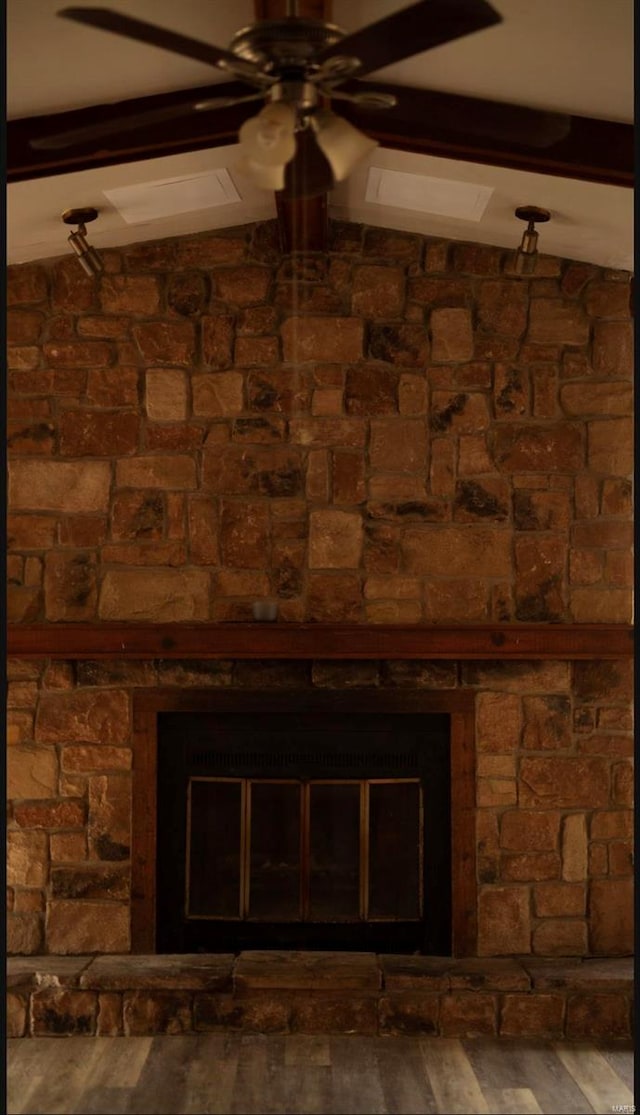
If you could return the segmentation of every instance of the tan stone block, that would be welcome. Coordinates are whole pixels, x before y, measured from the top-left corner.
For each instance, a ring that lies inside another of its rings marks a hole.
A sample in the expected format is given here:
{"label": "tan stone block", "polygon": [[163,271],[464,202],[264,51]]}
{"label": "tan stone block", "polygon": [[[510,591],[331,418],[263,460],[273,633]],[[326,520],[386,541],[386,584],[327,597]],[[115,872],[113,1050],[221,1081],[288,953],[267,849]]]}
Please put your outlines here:
{"label": "tan stone block", "polygon": [[633,361],[633,330],[631,322],[596,322],[594,328],[593,351],[593,366],[596,373],[607,376],[628,378],[632,375]]}
{"label": "tan stone block", "polygon": [[35,705],[39,691],[39,687],[37,681],[17,681],[9,683],[7,690],[7,708],[30,708]]}
{"label": "tan stone block", "polygon": [[607,761],[601,758],[586,758],[580,757],[552,758],[525,757],[520,762],[520,804],[526,807],[540,806],[572,808],[604,806],[609,800],[609,771]]}
{"label": "tan stone block", "polygon": [[209,618],[209,574],[203,570],[162,569],[158,568],[151,579],[145,570],[109,571],[104,576],[99,600],[98,613],[101,619],[163,622],[184,621]]}
{"label": "tan stone block", "polygon": [[51,798],[55,796],[58,776],[58,761],[56,753],[51,748],[39,748],[16,746],[7,751],[7,794],[10,799],[15,800]]}
{"label": "tan stone block", "polygon": [[110,485],[110,466],[108,462],[90,461],[74,462],[23,460],[16,460],[9,463],[9,505],[16,510],[47,510],[59,512],[87,512],[106,511]]}
{"label": "tan stone block", "polygon": [[187,416],[187,398],[185,373],[177,369],[151,369],[146,370],[146,390],[145,399],[147,415],[152,421],[183,421]]}
{"label": "tan stone block", "polygon": [[7,530],[7,542],[9,549],[15,548],[20,550],[39,549],[48,549],[53,546],[56,528],[56,519],[52,516],[43,516],[31,514],[23,515],[8,515],[6,520]]}
{"label": "tan stone block", "polygon": [[8,830],[7,835],[7,883],[11,886],[24,887],[44,887],[48,879],[48,843],[46,834],[38,831],[24,831]]}
{"label": "tan stone block", "polygon": [[497,752],[510,752],[519,746],[522,727],[522,714],[521,701],[518,695],[492,692],[483,692],[478,694],[476,701],[476,743],[478,751]]}
{"label": "tan stone block", "polygon": [[113,861],[128,859],[131,840],[131,780],[129,775],[112,774],[108,775],[96,775],[89,778],[89,807],[88,828],[90,852],[94,858]]}
{"label": "tan stone block", "polygon": [[100,301],[103,312],[110,313],[122,313],[149,316],[156,316],[159,311],[159,298],[158,281],[155,277],[146,276],[104,275],[100,283]]}
{"label": "tan stone block", "polygon": [[[487,450],[485,435],[464,435],[459,438],[458,461],[458,474],[461,477],[494,472],[494,466]],[[453,452],[453,445],[448,442],[439,442],[439,444],[450,446],[451,452]],[[438,443],[434,442],[433,447]]]}
{"label": "tan stone block", "polygon": [[318,417],[311,418],[292,418],[289,423],[290,437],[291,443],[305,446],[325,448],[336,446],[343,448],[361,448],[365,446],[366,432],[366,424],[358,418]]}
{"label": "tan stone block", "polygon": [[27,1029],[28,1015],[28,994],[15,992],[7,992],[6,1003],[6,1015],[7,1037],[12,1038],[19,1038],[24,1037]]}
{"label": "tan stone block", "polygon": [[127,748],[114,747],[102,744],[98,746],[68,746],[63,748],[61,755],[62,769],[66,772],[118,771],[131,769],[132,761],[132,752]]}
{"label": "tan stone block", "polygon": [[567,415],[593,415],[597,416],[608,415],[627,415],[633,412],[633,391],[631,383],[623,381],[607,380],[599,382],[588,381],[566,383],[562,388],[560,395],[561,405]]}
{"label": "tan stone block", "polygon": [[583,586],[596,584],[602,581],[604,564],[603,554],[597,551],[587,550],[571,550],[569,556],[569,576],[570,584]]}
{"label": "tan stone block", "polygon": [[552,852],[535,852],[529,853],[503,855],[501,861],[501,877],[502,881],[519,882],[531,882],[546,879],[559,879],[561,866],[559,854]]}
{"label": "tan stone block", "polygon": [[181,322],[164,322],[142,323],[134,325],[132,331],[134,339],[145,362],[152,365],[159,364],[190,366],[195,356],[195,335],[193,323]]}
{"label": "tan stone block", "polygon": [[[476,803],[478,807],[501,807],[517,804],[517,786],[515,778],[511,779],[501,778],[489,778],[479,777],[476,786]],[[505,878],[510,877],[505,874]]]}
{"label": "tan stone block", "polygon": [[223,501],[221,505],[220,530],[221,556],[223,564],[244,569],[262,569],[264,564],[264,556],[267,551],[269,536],[269,516],[268,507],[265,503]]}
{"label": "tan stone block", "polygon": [[266,299],[271,279],[271,272],[269,268],[251,265],[246,265],[238,267],[229,267],[215,271],[215,296],[220,300],[241,306],[262,302]]}
{"label": "tan stone block", "polygon": [[509,955],[520,955],[531,952],[531,935],[529,901],[529,888],[522,886],[480,887],[478,898],[478,956]]}
{"label": "tan stone block", "polygon": [[587,344],[589,339],[589,321],[580,305],[572,301],[552,298],[537,298],[531,302],[527,338],[530,343],[568,344],[578,346]]}
{"label": "tan stone block", "polygon": [[18,803],[14,806],[13,813],[16,824],[23,828],[32,829],[79,828],[83,826],[85,821],[85,814],[84,803],[79,800],[43,800]]}
{"label": "tan stone block", "polygon": [[309,536],[309,567],[313,569],[328,568],[355,568],[359,567],[362,550],[362,520],[359,514],[335,510],[319,510],[311,512]]}
{"label": "tan stone block", "polygon": [[626,477],[631,474],[633,467],[633,418],[608,418],[610,419],[594,420],[587,423],[588,439],[588,467],[599,473]]}
{"label": "tan stone block", "polygon": [[488,586],[486,581],[473,578],[460,578],[455,580],[425,581],[424,590],[425,613],[432,622],[479,622],[488,620]]}
{"label": "tan stone block", "polygon": [[551,695],[546,697],[535,697],[525,696],[523,700],[524,720],[525,720],[522,747],[535,750],[553,750],[570,748],[572,743],[571,705],[569,698],[559,695]]}
{"label": "tan stone block", "polygon": [[495,577],[511,575],[511,541],[510,532],[497,528],[469,525],[465,526],[442,526],[426,528],[407,528],[402,539],[402,548],[406,571],[414,574],[443,575],[450,577],[463,577],[471,573],[478,577]]}
{"label": "tan stone block", "polygon": [[400,600],[367,602],[365,606],[366,622],[385,624],[412,624],[421,622],[423,618],[422,606],[419,601]]}
{"label": "tan stone block", "polygon": [[126,691],[114,689],[95,692],[75,690],[42,694],[36,720],[36,741],[43,743],[67,743],[80,740],[85,743],[118,745],[128,742],[130,734],[130,708],[129,695]]}
{"label": "tan stone block", "polygon": [[217,595],[226,596],[251,596],[255,598],[269,596],[269,579],[266,573],[251,569],[247,570],[232,569],[234,570],[223,570],[217,574],[215,583]]}
{"label": "tan stone block", "polygon": [[633,836],[633,814],[631,810],[619,810],[597,812],[593,815],[591,826],[591,839],[613,839]]}
{"label": "tan stone block", "polygon": [[32,711],[16,711],[12,710],[7,713],[6,720],[7,743],[11,746],[15,746],[33,740],[33,733],[34,717]]}
{"label": "tan stone block", "polygon": [[72,900],[53,900],[48,903],[47,920],[47,943],[51,953],[62,955],[81,955],[91,953],[125,953],[130,949],[129,910],[125,904],[113,902],[96,902]]}
{"label": "tan stone block", "polygon": [[534,887],[534,904],[536,916],[541,917],[565,917],[584,916],[586,912],[586,886],[581,883],[557,882],[541,882]]}
{"label": "tan stone block", "polygon": [[284,349],[284,359],[286,363],[298,363],[307,361],[347,363],[361,359],[363,352],[363,321],[356,318],[334,317],[290,317],[282,324],[281,333]]}

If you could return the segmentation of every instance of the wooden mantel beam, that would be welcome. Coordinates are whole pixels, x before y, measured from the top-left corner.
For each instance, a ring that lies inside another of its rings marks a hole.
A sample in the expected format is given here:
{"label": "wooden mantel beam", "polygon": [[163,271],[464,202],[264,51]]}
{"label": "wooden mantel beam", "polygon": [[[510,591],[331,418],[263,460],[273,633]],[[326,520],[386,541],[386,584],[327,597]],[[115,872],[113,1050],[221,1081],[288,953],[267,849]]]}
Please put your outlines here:
{"label": "wooden mantel beam", "polygon": [[633,656],[633,627],[625,624],[539,624],[439,626],[315,624],[275,623],[181,624],[138,625],[113,623],[12,625],[8,626],[7,655],[24,658],[87,659],[139,659],[154,658],[205,659],[427,659],[474,660],[615,659]]}

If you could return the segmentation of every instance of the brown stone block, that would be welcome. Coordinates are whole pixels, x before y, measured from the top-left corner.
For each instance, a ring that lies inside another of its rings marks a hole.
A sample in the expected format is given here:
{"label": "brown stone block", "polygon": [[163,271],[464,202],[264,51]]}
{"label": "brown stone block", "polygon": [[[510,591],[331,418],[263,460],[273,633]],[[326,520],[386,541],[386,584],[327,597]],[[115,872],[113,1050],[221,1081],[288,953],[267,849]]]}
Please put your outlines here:
{"label": "brown stone block", "polygon": [[500,1013],[500,1035],[506,1037],[526,1037],[550,1040],[563,1037],[565,1004],[564,996],[557,994],[509,994],[504,996]]}
{"label": "brown stone block", "polygon": [[[485,435],[471,435],[459,437],[458,462],[458,476],[463,477],[494,472],[494,466],[487,450]],[[432,443],[432,461],[434,460],[433,453],[436,445],[442,446],[443,451],[446,446],[452,455],[455,448],[451,442],[439,439]],[[448,487],[442,494],[448,494]],[[453,463],[450,468],[453,472]]]}
{"label": "brown stone block", "polygon": [[453,269],[457,272],[475,275],[497,275],[501,272],[503,252],[501,248],[473,243],[474,244],[453,244]]}
{"label": "brown stone block", "polygon": [[593,351],[593,367],[595,372],[605,376],[629,378],[632,374],[633,360],[633,328],[630,322],[596,322],[594,328]]}
{"label": "brown stone block", "polygon": [[52,423],[44,422],[38,422],[28,425],[21,421],[16,423],[9,421],[7,425],[7,446],[10,454],[17,456],[51,456],[55,452],[56,444],[56,428]]}
{"label": "brown stone block", "polygon": [[522,283],[511,280],[484,281],[480,286],[477,300],[478,308],[478,319],[481,328],[493,333],[516,337],[520,337],[526,328],[527,318],[527,295]]}
{"label": "brown stone block", "polygon": [[609,588],[597,586],[584,588],[576,588],[572,590],[570,600],[571,616],[574,622],[607,623],[631,623],[633,614],[632,593],[630,588]]}
{"label": "brown stone block", "polygon": [[6,320],[6,340],[11,345],[35,344],[39,340],[45,317],[40,311],[28,310],[8,310]]}
{"label": "brown stone block", "polygon": [[612,800],[613,804],[628,806],[632,804],[634,791],[633,782],[633,764],[629,762],[621,762],[613,765],[612,770]]}
{"label": "brown stone block", "polygon": [[360,579],[357,573],[346,573],[340,572],[330,573],[310,572],[308,579],[308,601],[309,617],[312,621],[359,622],[362,612],[362,593]]}
{"label": "brown stone block", "polygon": [[89,845],[94,858],[112,861],[128,859],[130,842],[131,786],[131,778],[127,775],[110,774],[112,775],[96,775],[89,778],[89,808],[88,825]]}
{"label": "brown stone block", "polygon": [[342,388],[331,388],[316,388],[313,392],[311,408],[312,414],[322,416],[341,415],[343,408],[343,392]]}
{"label": "brown stone block", "polygon": [[581,307],[574,302],[555,298],[538,298],[531,302],[527,339],[530,343],[563,344],[579,346],[587,344],[589,339],[589,321]]}
{"label": "brown stone block", "polygon": [[94,1035],[96,1031],[97,996],[92,992],[44,988],[31,994],[31,1031],[33,1036],[53,1036],[62,1035],[69,1036]]}
{"label": "brown stone block", "polygon": [[587,874],[587,843],[586,820],[584,814],[575,814],[564,817],[562,828],[562,876],[565,881],[574,882],[585,880]]}
{"label": "brown stone block", "polygon": [[97,600],[97,571],[95,555],[89,552],[52,551],[46,555],[44,584],[45,594],[45,608],[47,620],[79,621],[94,618]]}
{"label": "brown stone block", "polygon": [[625,521],[598,519],[590,522],[577,523],[573,526],[572,533],[573,541],[578,546],[613,549],[618,548],[626,549],[633,545],[633,524]]}
{"label": "brown stone block", "polygon": [[130,947],[129,920],[129,910],[127,904],[112,902],[94,902],[74,900],[54,900],[48,903],[47,926],[47,944],[50,952],[56,954],[119,953],[128,951]]}
{"label": "brown stone block", "polygon": [[177,954],[165,954],[143,958],[136,956],[97,957],[81,977],[80,986],[93,989],[114,991],[143,990],[191,991],[196,990],[229,990],[231,986],[231,974],[234,958],[232,954],[193,955]]}
{"label": "brown stone block", "polygon": [[449,622],[486,622],[489,617],[488,586],[486,581],[470,578],[461,578],[454,580],[424,582],[424,598],[426,614],[431,621],[436,623]]}
{"label": "brown stone block", "polygon": [[30,708],[34,706],[38,697],[39,687],[36,681],[13,681],[8,683],[7,694],[7,708]]}
{"label": "brown stone block", "polygon": [[6,920],[6,948],[8,956],[17,955],[33,955],[42,952],[43,944],[43,935],[42,918],[39,913],[9,913]]}
{"label": "brown stone block", "polygon": [[573,683],[576,697],[583,702],[609,703],[633,698],[633,665],[631,661],[597,661],[573,662]]}
{"label": "brown stone block", "polygon": [[494,995],[481,992],[466,993],[459,992],[441,996],[439,1026],[441,1035],[445,1037],[475,1037],[497,1034],[497,1001]]}
{"label": "brown stone block", "polygon": [[221,555],[223,564],[246,569],[251,568],[262,568],[269,541],[269,514],[267,505],[260,503],[222,501],[221,505],[220,530]]}
{"label": "brown stone block", "polygon": [[580,753],[606,755],[616,757],[632,756],[634,752],[634,742],[631,734],[621,733],[617,734],[599,732],[580,738],[577,749]]}
{"label": "brown stone block", "polygon": [[507,471],[542,472],[548,473],[580,470],[584,465],[583,430],[580,425],[573,423],[551,424],[542,427],[521,423],[497,425],[491,433],[491,449],[493,457],[498,467]]}
{"label": "brown stone block", "polygon": [[130,895],[130,871],[129,866],[86,864],[81,866],[52,868],[50,896],[57,899],[128,899]]}
{"label": "brown stone block", "polygon": [[136,367],[127,367],[119,366],[115,368],[106,368],[90,369],[87,375],[85,400],[88,405],[111,407],[124,407],[138,404],[138,386],[139,372]]}
{"label": "brown stone block", "polygon": [[36,799],[50,799],[57,793],[58,759],[56,753],[50,748],[27,747],[19,745],[10,747],[7,757],[7,796],[13,800]]}
{"label": "brown stone block", "polygon": [[619,587],[631,587],[634,583],[634,575],[635,567],[633,553],[616,552],[606,554],[605,563],[604,580],[608,585]]}
{"label": "brown stone block", "polygon": [[377,960],[373,953],[302,952],[261,951],[257,950],[242,952],[236,962],[234,972],[234,986],[237,992],[245,992],[258,989],[280,989],[310,991],[337,991],[344,990],[377,991],[380,986],[380,973]]}
{"label": "brown stone block", "polygon": [[516,530],[523,531],[536,531],[559,530],[568,527],[570,517],[569,498],[567,493],[563,491],[529,491],[521,489],[514,492],[513,505],[514,525]]}
{"label": "brown stone block", "polygon": [[279,417],[257,417],[253,418],[236,418],[232,425],[232,437],[234,441],[253,444],[270,444],[284,440],[286,432],[286,424],[284,419]]}
{"label": "brown stone block", "polygon": [[591,839],[619,839],[633,836],[633,811],[619,809],[609,811],[601,811],[594,814],[591,823]]}
{"label": "brown stone block", "polygon": [[381,997],[378,1004],[379,1028],[380,1035],[393,1036],[413,1036],[423,1034],[437,1035],[440,1003],[438,994],[427,994],[411,992],[396,992]]}
{"label": "brown stone block", "polygon": [[195,341],[194,326],[189,322],[166,322],[141,323],[133,326],[133,337],[144,360],[151,365],[164,364],[183,366],[191,366],[195,353]]}
{"label": "brown stone block", "polygon": [[608,851],[609,865],[609,871],[612,876],[631,876],[633,872],[634,858],[632,841],[618,841],[610,843]]}
{"label": "brown stone block", "polygon": [[530,988],[530,978],[519,961],[508,958],[469,958],[450,961],[449,973],[451,990],[465,989],[475,991],[524,991]]}
{"label": "brown stone block", "polygon": [[602,580],[604,563],[602,553],[590,550],[571,550],[569,554],[569,580],[571,585],[587,585],[596,584]]}
{"label": "brown stone block", "polygon": [[345,408],[347,413],[353,415],[367,415],[396,414],[398,409],[398,374],[392,369],[368,364],[347,368],[345,384]]}
{"label": "brown stone block", "polygon": [[524,757],[520,765],[520,804],[524,806],[539,806],[572,808],[604,806],[609,802],[609,767],[605,759],[597,758],[569,757],[565,758],[549,757],[544,758]]}
{"label": "brown stone block", "polygon": [[504,812],[502,817],[500,831],[500,846],[507,851],[527,852],[536,851],[556,851],[558,847],[560,820],[560,812],[545,812],[518,810]]}
{"label": "brown stone block", "polygon": [[618,478],[608,478],[603,481],[602,490],[601,512],[605,516],[624,516],[631,515],[633,507],[632,496],[632,486],[630,480]]}
{"label": "brown stone block", "polygon": [[116,485],[121,488],[139,488],[146,489],[159,488],[166,491],[196,488],[195,462],[191,456],[170,455],[172,456],[140,456],[130,460],[119,460],[116,465]]}
{"label": "brown stone block", "polygon": [[597,269],[591,264],[572,261],[567,266],[561,282],[561,288],[565,294],[570,297],[580,293],[584,287],[597,273]]}
{"label": "brown stone block", "polygon": [[42,266],[29,264],[9,266],[7,273],[7,302],[8,306],[42,302],[46,301],[48,296],[47,281],[47,273]]}
{"label": "brown stone block", "polygon": [[167,452],[187,452],[194,449],[199,449],[203,443],[206,431],[203,427],[195,424],[183,424],[161,425],[160,426],[148,425],[144,431],[143,446],[145,450],[159,450]]}
{"label": "brown stone block", "polygon": [[516,421],[520,420],[530,412],[529,396],[530,392],[528,373],[525,369],[502,363],[496,363],[494,372],[493,399],[494,412],[496,419]]}
{"label": "brown stone block", "polygon": [[534,928],[533,937],[533,952],[543,956],[584,956],[588,953],[587,932],[587,926],[584,920],[580,918],[550,918],[541,922]]}
{"label": "brown stone block", "polygon": [[85,832],[72,832],[70,833],[53,833],[49,835],[50,858],[52,863],[61,862],[72,862],[76,863],[85,860],[87,853]]}
{"label": "brown stone block", "polygon": [[207,306],[210,295],[210,284],[209,277],[195,272],[180,274],[174,273],[170,278],[167,293],[167,305],[170,312],[183,317],[193,317],[198,316],[204,312]]}
{"label": "brown stone block", "polygon": [[513,955],[525,954],[531,952],[531,938],[529,888],[525,886],[485,886],[480,888],[478,899],[478,956]]}
{"label": "brown stone block", "polygon": [[617,476],[628,476],[633,470],[633,418],[609,418],[600,420],[594,420],[587,423],[588,437],[588,466],[596,472]]}
{"label": "brown stone block", "polygon": [[281,327],[285,362],[292,363],[311,361],[347,363],[361,359],[363,352],[363,322],[358,318],[335,317],[308,317],[289,317]]}
{"label": "brown stone block", "polygon": [[558,882],[541,882],[534,887],[534,905],[536,916],[541,917],[583,917],[586,912],[586,890],[584,884],[580,883]]}
{"label": "brown stone block", "polygon": [[363,559],[364,568],[369,572],[382,574],[395,572],[398,568],[399,562],[398,544],[399,536],[399,527],[376,523],[365,523]]}
{"label": "brown stone block", "polygon": [[474,354],[473,333],[470,313],[468,309],[458,307],[452,308],[445,307],[432,310],[430,320],[431,344],[431,358],[434,363],[453,362],[462,362],[473,359]]}
{"label": "brown stone block", "polygon": [[197,1032],[234,1031],[240,1030],[250,1033],[288,1033],[290,1029],[291,1003],[290,997],[284,998],[267,993],[255,994],[241,1000],[227,994],[212,994],[204,992],[195,994],[193,1011],[194,1017],[194,1028]]}
{"label": "brown stone block", "polygon": [[55,801],[29,802],[14,806],[14,820],[21,828],[35,829],[78,828],[83,827],[85,820],[84,802],[69,799],[65,801]]}
{"label": "brown stone block", "polygon": [[493,577],[509,575],[511,570],[511,540],[509,531],[487,526],[468,525],[464,526],[443,526],[429,528],[426,534],[424,528],[407,528],[402,539],[402,552],[407,572],[422,575],[444,575],[451,577],[463,577],[472,573],[477,577]]}
{"label": "brown stone block", "polygon": [[219,560],[219,531],[217,502],[203,496],[189,496],[188,519],[189,543],[191,560],[200,565],[216,565]]}
{"label": "brown stone block", "polygon": [[[423,324],[406,323],[397,325],[386,324],[371,324],[369,331],[368,355],[375,360],[382,361],[407,368],[425,368],[429,359],[429,338]],[[380,372],[379,366],[376,375]]]}
{"label": "brown stone block", "polygon": [[279,317],[277,310],[271,306],[252,306],[242,309],[237,318],[237,335],[242,336],[247,335],[251,336],[274,333],[278,327]]}
{"label": "brown stone block", "polygon": [[531,369],[532,405],[532,413],[535,418],[555,418],[558,414],[558,369],[556,364],[536,364]]}
{"label": "brown stone block", "polygon": [[328,448],[334,446],[345,448],[363,448],[366,440],[366,423],[358,418],[314,417],[312,418],[294,418],[289,422],[290,439],[292,443],[310,447]]}
{"label": "brown stone block", "polygon": [[565,384],[561,390],[560,399],[565,414],[585,416],[590,415],[600,416],[605,415],[627,415],[633,412],[633,389],[629,382],[608,380],[599,382],[573,382]]}
{"label": "brown stone block", "polygon": [[463,522],[486,520],[493,522],[504,522],[509,516],[510,492],[508,483],[501,477],[485,478],[481,481],[469,480],[460,480],[456,482],[454,508],[454,519]]}
{"label": "brown stone block", "polygon": [[110,313],[123,313],[147,316],[154,316],[158,314],[160,307],[158,281],[154,276],[144,276],[104,275],[100,283],[100,301],[103,312]]}
{"label": "brown stone block", "polygon": [[423,616],[421,604],[417,601],[401,600],[382,601],[368,602],[365,606],[365,617],[367,623],[394,624],[414,624],[422,622]]}
{"label": "brown stone block", "polygon": [[123,1003],[121,994],[109,992],[104,992],[98,996],[98,1006],[96,1024],[96,1035],[100,1037],[111,1037],[123,1035]]}
{"label": "brown stone block", "polygon": [[8,992],[6,998],[6,1016],[7,1038],[19,1038],[25,1036],[27,1029],[27,1014],[29,1002],[29,995],[15,992]]}
{"label": "brown stone block", "polygon": [[71,341],[66,343],[60,342],[47,342],[42,347],[44,357],[50,367],[54,368],[66,368],[106,366],[112,364],[112,347],[107,342],[99,341]]}
{"label": "brown stone block", "polygon": [[503,855],[501,863],[501,877],[504,881],[519,882],[528,882],[546,879],[555,879],[560,877],[561,863],[560,856],[554,852],[537,852],[528,854]]}
{"label": "brown stone block", "polygon": [[161,1034],[182,1034],[191,1032],[193,1028],[191,997],[188,993],[176,991],[125,991],[123,998],[123,1027],[126,1036],[137,1036]]}
{"label": "brown stone block", "polygon": [[81,336],[110,340],[123,338],[128,336],[131,322],[129,317],[125,314],[115,316],[99,315],[94,316],[88,315],[77,318],[77,332]]}
{"label": "brown stone block", "polygon": [[7,542],[9,549],[15,548],[20,550],[31,549],[48,549],[53,546],[56,528],[56,519],[52,516],[45,516],[29,514],[7,515],[6,525],[7,531]]}
{"label": "brown stone block", "polygon": [[160,491],[152,490],[119,491],[114,494],[111,509],[110,534],[112,538],[118,541],[138,540],[151,541],[163,538],[165,519],[165,497]]}
{"label": "brown stone block", "polygon": [[71,462],[29,460],[16,460],[9,463],[9,505],[16,511],[39,510],[60,512],[100,512],[106,510],[111,479],[109,462]]}
{"label": "brown stone block", "polygon": [[292,997],[291,1005],[290,1026],[292,1032],[311,1034],[361,1034],[376,1035],[378,1028],[378,1002],[376,997],[337,996],[311,992],[305,995]]}
{"label": "brown stone block", "polygon": [[96,693],[73,691],[42,694],[36,720],[36,740],[45,743],[66,743],[76,740],[88,743],[108,744],[115,745],[128,742],[130,730],[129,721],[129,695],[121,689]]}
{"label": "brown stone block", "polygon": [[509,694],[489,692],[478,693],[476,704],[476,744],[479,752],[510,752],[519,746],[522,727],[522,718],[521,699],[515,694]]}
{"label": "brown stone block", "polygon": [[265,336],[263,337],[241,337],[236,340],[234,348],[234,364],[238,367],[266,366],[278,363],[279,359],[279,345],[277,337]]}
{"label": "brown stone block", "polygon": [[229,267],[215,271],[214,275],[215,287],[215,295],[217,299],[240,306],[244,306],[262,302],[266,299],[271,279],[271,272],[269,268],[252,265],[245,265],[238,267]]}
{"label": "brown stone block", "polygon": [[293,368],[283,370],[266,368],[256,372],[250,372],[247,377],[248,389],[248,404],[251,409],[273,411],[288,414],[307,410],[310,403],[310,391],[299,371]]}
{"label": "brown stone block", "polygon": [[565,610],[565,539],[561,536],[553,536],[524,534],[515,538],[516,594],[516,616],[518,620],[533,622],[558,621],[563,617]]}
{"label": "brown stone block", "polygon": [[[244,234],[222,232],[212,235],[204,236],[200,234],[194,237],[181,239],[175,244],[170,246],[175,255],[175,263],[178,267],[191,268],[200,268],[205,270],[220,265],[236,263],[245,258],[247,251],[246,239]],[[170,265],[168,260],[162,264],[163,269]]]}
{"label": "brown stone block", "polygon": [[430,427],[434,433],[442,433],[449,430],[457,434],[476,434],[489,426],[490,420],[486,396],[478,392],[466,393],[433,390],[432,397]]}
{"label": "brown stone block", "polygon": [[382,976],[384,989],[388,992],[414,992],[416,998],[429,997],[436,992],[450,990],[449,971],[452,965],[451,959],[446,957],[429,957],[406,955],[383,954],[378,958]]}
{"label": "brown stone block", "polygon": [[427,441],[425,423],[418,419],[402,419],[372,419],[371,426],[369,456],[370,464],[373,469],[384,471],[398,471],[423,472],[425,468]]}
{"label": "brown stone block", "polygon": [[18,711],[12,710],[7,713],[6,720],[7,743],[11,746],[14,746],[32,741],[34,734],[33,730],[34,720],[32,711]]}
{"label": "brown stone block", "polygon": [[82,515],[68,516],[59,521],[58,534],[59,545],[82,549],[96,547],[102,545],[107,539],[107,516],[94,516],[90,517]]}
{"label": "brown stone block", "polygon": [[427,388],[427,383],[421,376],[409,373],[405,373],[400,376],[398,391],[398,407],[400,414],[410,417],[426,414],[428,405]]}
{"label": "brown stone block", "polygon": [[549,750],[568,749],[572,744],[571,704],[569,698],[557,694],[544,697],[524,697],[523,702],[524,718],[523,747],[534,750]]}
{"label": "brown stone block", "polygon": [[628,1038],[632,1036],[630,1016],[630,1001],[627,996],[621,995],[584,993],[572,995],[568,998],[567,1008],[566,1037],[573,1040],[593,1041],[597,1040],[610,1041],[617,1038]]}
{"label": "brown stone block", "polygon": [[352,291],[352,313],[375,318],[392,318],[401,316],[404,304],[404,272],[401,267],[393,266],[362,265],[354,268]]}
{"label": "brown stone block", "polygon": [[362,548],[362,520],[360,514],[336,510],[319,510],[310,512],[309,546],[309,567],[313,569],[326,568],[357,568],[360,563]]}
{"label": "brown stone block", "polygon": [[105,545],[102,549],[101,557],[103,562],[112,565],[139,566],[180,566],[186,563],[186,548],[183,542],[172,541],[151,543],[145,542],[139,545],[132,543]]}
{"label": "brown stone block", "polygon": [[363,454],[337,449],[332,451],[331,458],[331,486],[333,503],[352,505],[363,502],[366,497],[365,470]]}

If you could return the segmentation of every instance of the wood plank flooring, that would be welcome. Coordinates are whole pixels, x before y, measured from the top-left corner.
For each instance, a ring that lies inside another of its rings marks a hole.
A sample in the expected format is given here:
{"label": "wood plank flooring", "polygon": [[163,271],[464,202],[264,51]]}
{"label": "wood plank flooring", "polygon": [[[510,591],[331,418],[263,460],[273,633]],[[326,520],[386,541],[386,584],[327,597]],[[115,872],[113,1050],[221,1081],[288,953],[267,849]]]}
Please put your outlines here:
{"label": "wood plank flooring", "polygon": [[631,1046],[515,1040],[338,1036],[205,1034],[201,1035],[115,1038],[41,1038],[9,1040],[7,1061],[8,1115],[235,1115],[357,1115],[449,1115],[481,1113],[549,1113],[553,1115],[585,1115],[623,1110],[633,1112],[633,1054]]}

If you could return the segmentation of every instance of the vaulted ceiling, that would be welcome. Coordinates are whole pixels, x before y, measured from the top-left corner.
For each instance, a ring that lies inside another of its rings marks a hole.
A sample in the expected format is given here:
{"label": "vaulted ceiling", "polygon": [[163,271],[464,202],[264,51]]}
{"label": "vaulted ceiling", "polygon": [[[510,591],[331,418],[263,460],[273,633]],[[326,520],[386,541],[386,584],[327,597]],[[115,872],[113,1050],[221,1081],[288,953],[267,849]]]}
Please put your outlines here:
{"label": "vaulted ceiling", "polygon": [[[534,204],[551,210],[552,220],[541,231],[541,250],[614,267],[632,267],[632,202],[633,0],[491,0],[503,22],[369,74],[367,84],[392,85],[400,98],[397,109],[355,114],[341,103],[333,107],[379,141],[379,147],[330,196],[297,204],[257,189],[236,173],[238,150],[235,138],[240,123],[256,112],[256,104],[198,114],[185,122],[129,132],[66,151],[36,151],[28,141],[103,116],[192,100],[229,87],[228,76],[196,61],[56,17],[63,0],[8,0],[8,237],[10,262],[62,254],[66,249],[62,209],[92,204],[101,212],[90,239],[99,247],[194,232],[279,216],[284,236],[302,246],[321,247],[325,215],[456,239],[515,246],[523,229],[513,214],[517,205]],[[117,10],[225,48],[235,31],[259,18],[283,16],[287,5],[281,0],[113,0]],[[220,204],[181,209],[179,200],[165,216],[139,216],[115,204],[113,190],[176,179],[191,183],[209,171],[226,171],[231,185]],[[514,113],[512,134],[499,140],[476,132],[486,114],[511,112],[505,105],[570,115],[568,135],[542,148],[529,142],[526,113]],[[403,0],[300,0],[298,14],[330,18],[348,33],[409,5]],[[451,212],[434,200],[464,185],[489,196],[485,211]],[[371,169],[411,174],[411,193],[371,192]]]}

